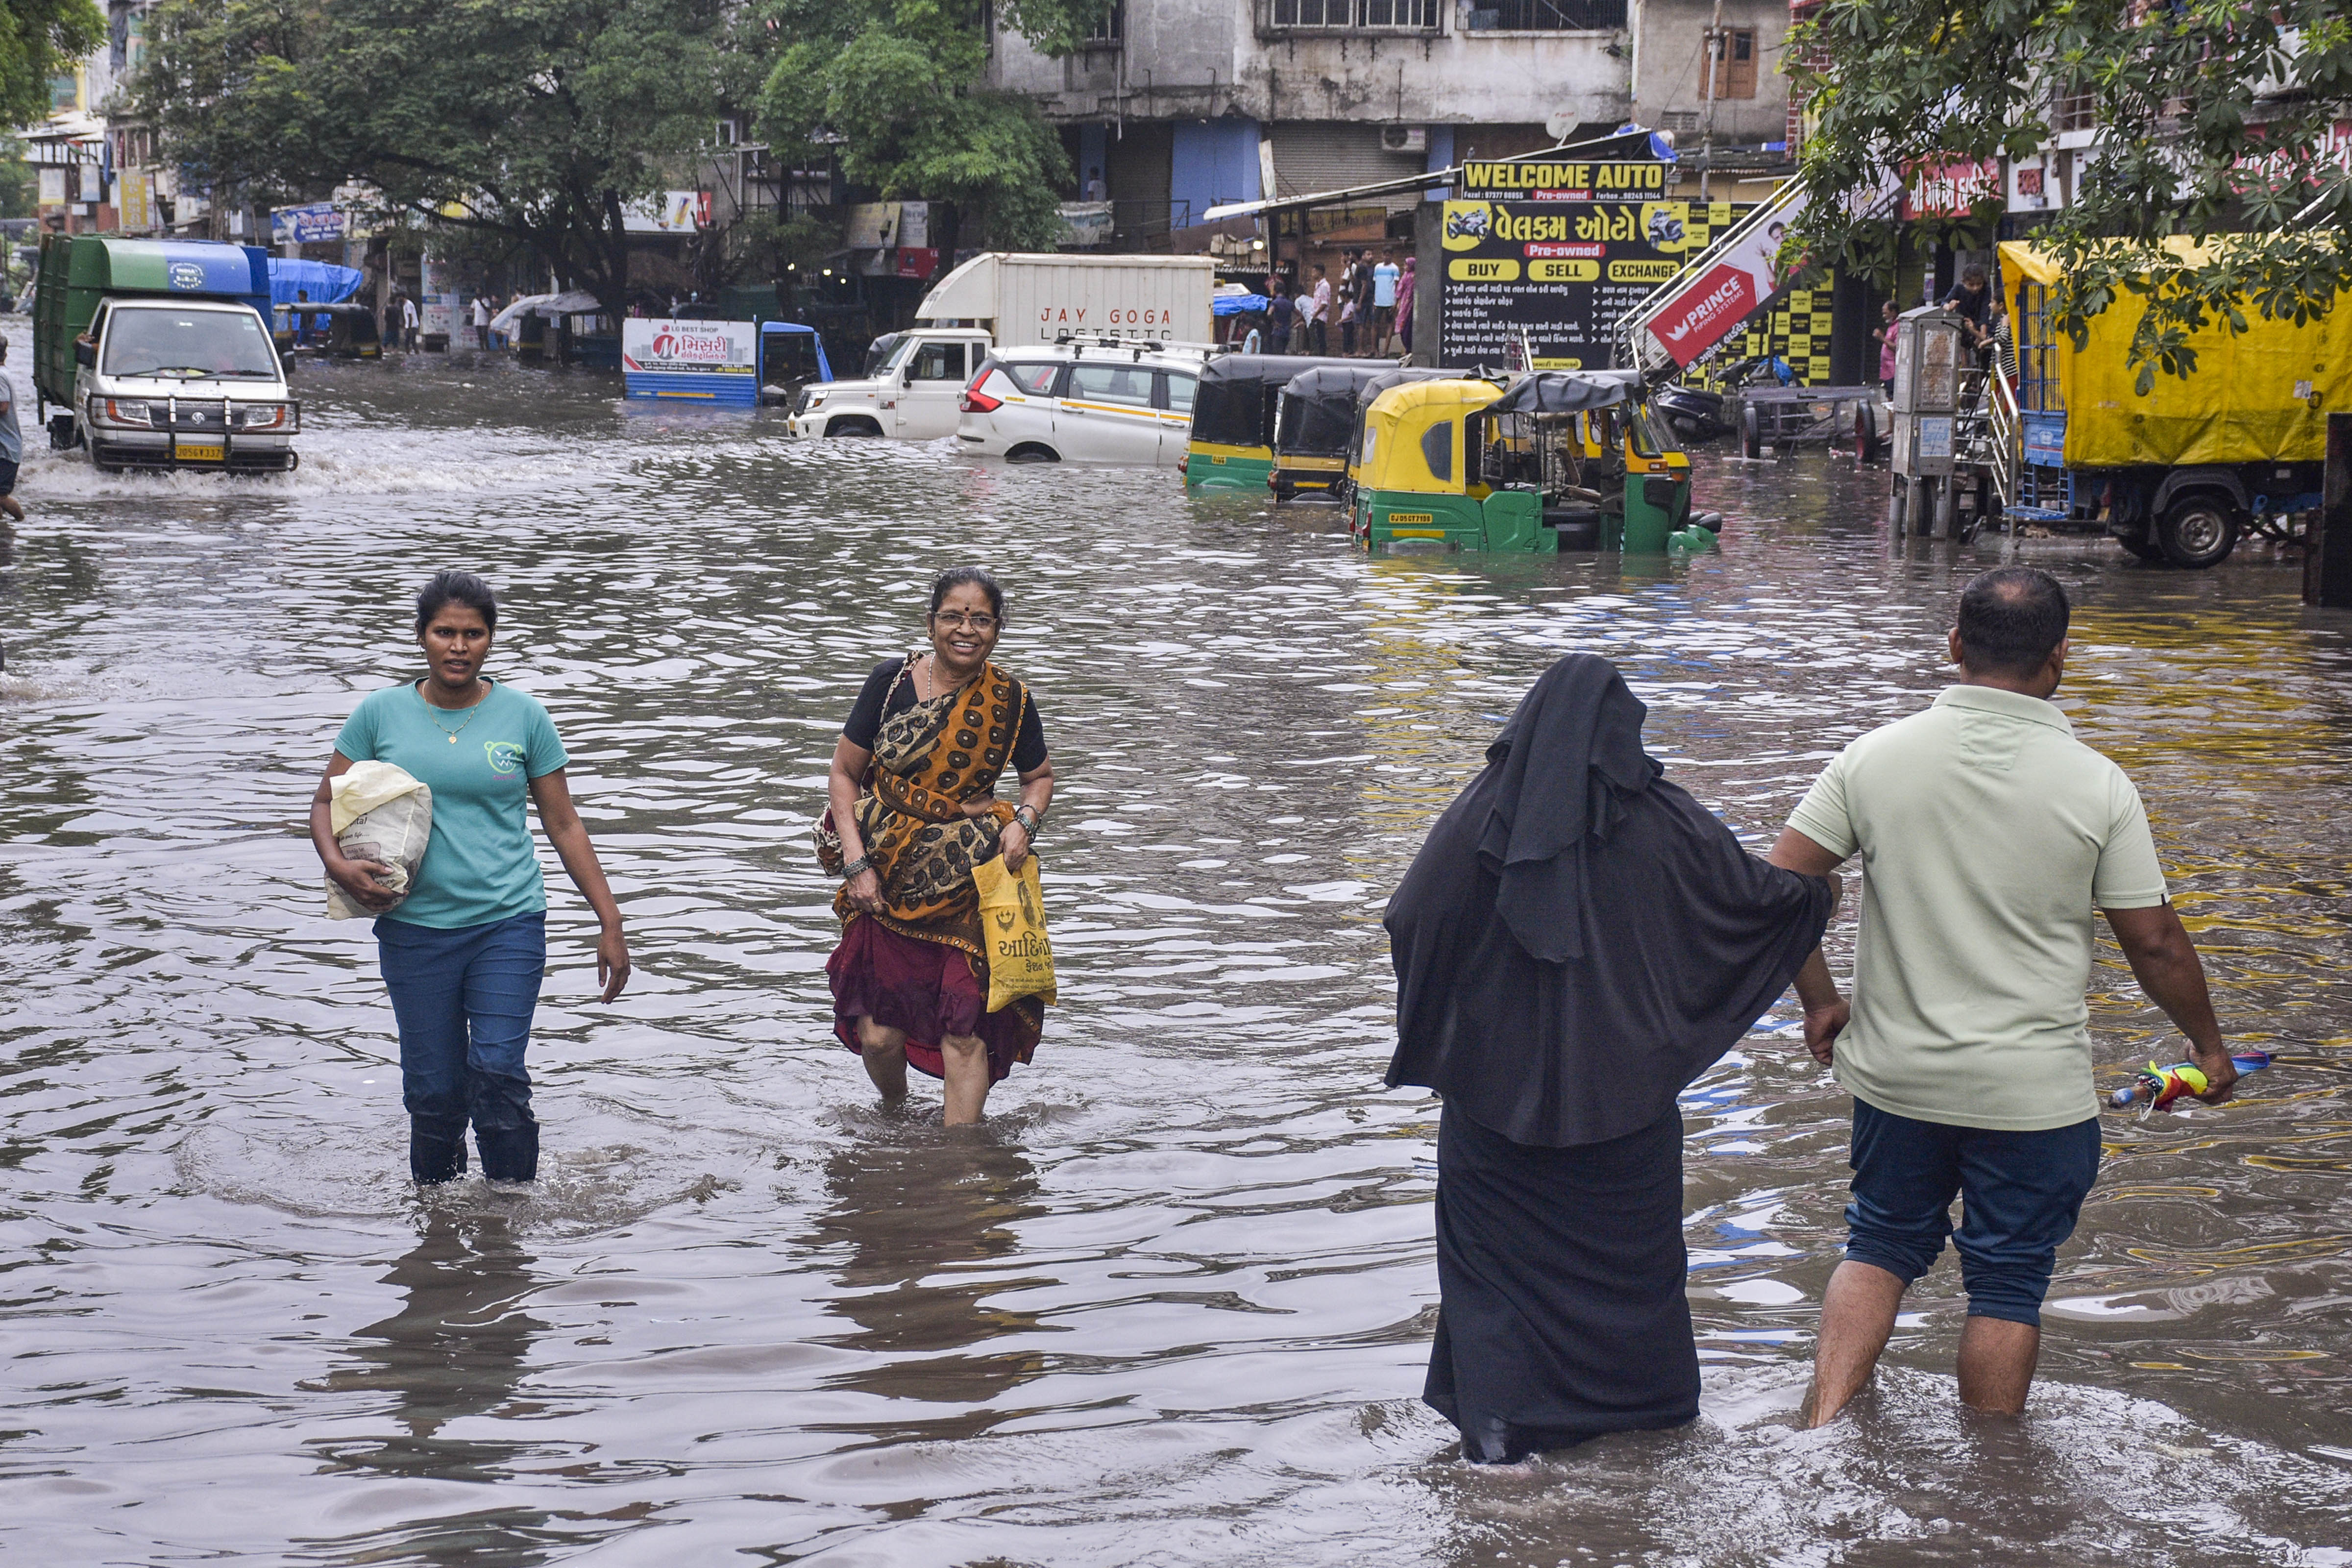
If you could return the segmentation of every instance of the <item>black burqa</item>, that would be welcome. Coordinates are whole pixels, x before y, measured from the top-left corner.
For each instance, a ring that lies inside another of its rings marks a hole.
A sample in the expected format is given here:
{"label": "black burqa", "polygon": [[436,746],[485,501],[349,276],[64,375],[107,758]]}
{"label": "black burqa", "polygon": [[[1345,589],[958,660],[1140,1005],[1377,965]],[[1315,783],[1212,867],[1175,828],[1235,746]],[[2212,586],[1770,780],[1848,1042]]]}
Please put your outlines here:
{"label": "black burqa", "polygon": [[1462,1429],[1467,1457],[1500,1462],[1606,1432],[1677,1425],[1696,1415],[1699,1374],[1685,1292],[1678,1094],[1740,1039],[1785,989],[1820,939],[1833,900],[1829,881],[1774,868],[1744,851],[1727,827],[1672,783],[1641,745],[1644,709],[1606,659],[1571,654],[1543,675],[1487,752],[1488,765],[1436,822],[1385,917],[1399,984],[1399,1044],[1386,1082],[1427,1087],[1443,1094],[1436,1215],[1442,1306],[1424,1398]]}

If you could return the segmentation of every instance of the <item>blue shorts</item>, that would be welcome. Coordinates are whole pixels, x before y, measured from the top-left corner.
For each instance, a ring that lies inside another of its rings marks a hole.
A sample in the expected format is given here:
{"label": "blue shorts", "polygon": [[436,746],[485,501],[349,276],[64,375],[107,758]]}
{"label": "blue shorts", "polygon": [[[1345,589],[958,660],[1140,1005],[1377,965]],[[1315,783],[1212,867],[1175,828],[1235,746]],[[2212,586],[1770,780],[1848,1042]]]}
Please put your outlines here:
{"label": "blue shorts", "polygon": [[[2098,1118],[2045,1131],[2011,1131],[1930,1123],[1882,1110],[1854,1100],[1847,1258],[1893,1272],[1907,1285],[1932,1268],[1949,1237],[1960,1255],[1969,1313],[2038,1326],[2058,1247],[2070,1237],[2097,1170],[2102,1150]],[[1963,1198],[1963,1222],[1955,1235],[1948,1210],[1955,1195]]]}

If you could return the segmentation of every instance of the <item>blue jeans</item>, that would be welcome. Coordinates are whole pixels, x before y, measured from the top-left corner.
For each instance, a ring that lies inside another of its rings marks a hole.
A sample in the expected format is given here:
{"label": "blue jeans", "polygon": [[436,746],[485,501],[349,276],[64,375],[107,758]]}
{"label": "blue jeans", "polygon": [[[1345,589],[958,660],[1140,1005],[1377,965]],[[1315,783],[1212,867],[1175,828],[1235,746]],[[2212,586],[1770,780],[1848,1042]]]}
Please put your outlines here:
{"label": "blue jeans", "polygon": [[[1929,1270],[1950,1237],[1960,1256],[1969,1313],[2037,1326],[2059,1246],[2070,1237],[2101,1161],[2098,1118],[2043,1131],[2007,1131],[1928,1122],[1878,1110],[1857,1099],[1853,1105],[1852,1201],[1846,1210],[1848,1258],[1885,1269],[1907,1284]],[[1955,1235],[1948,1210],[1956,1194],[1963,1199],[1963,1223]]]}
{"label": "blue jeans", "polygon": [[447,1182],[466,1170],[464,1134],[470,1120],[487,1178],[530,1181],[536,1174],[538,1138],[524,1055],[546,961],[545,914],[534,912],[465,928],[436,929],[383,918],[375,922],[382,972],[389,991],[400,1037],[404,1106],[411,1116],[411,1173],[420,1182]]}

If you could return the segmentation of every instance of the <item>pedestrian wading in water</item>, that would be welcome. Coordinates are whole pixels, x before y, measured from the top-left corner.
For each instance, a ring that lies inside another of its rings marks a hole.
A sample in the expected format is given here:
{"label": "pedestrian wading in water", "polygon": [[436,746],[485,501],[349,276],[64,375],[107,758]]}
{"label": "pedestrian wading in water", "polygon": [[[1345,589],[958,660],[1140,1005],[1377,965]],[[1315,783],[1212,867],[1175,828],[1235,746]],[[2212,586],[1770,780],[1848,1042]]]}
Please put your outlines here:
{"label": "pedestrian wading in water", "polygon": [[1613,1431],[1674,1426],[1696,1417],[1701,1377],[1687,1302],[1679,1094],[1748,1032],[1813,952],[1837,900],[1833,879],[1780,869],[1744,851],[1727,826],[1674,784],[1642,747],[1644,708],[1605,659],[1571,654],[1541,677],[1487,752],[1487,765],[1436,822],[1386,914],[1398,984],[1399,1043],[1386,1081],[1442,1093],[1435,1222],[1441,1305],[1423,1398],[1459,1428],[1466,1458],[1504,1463]]}
{"label": "pedestrian wading in water", "polygon": [[[950,1125],[978,1121],[992,1085],[1031,1058],[1043,1027],[1043,1003],[1027,996],[988,1013],[989,969],[972,867],[1001,853],[1008,871],[1021,868],[1050,804],[1054,780],[1041,719],[1025,686],[989,659],[1007,620],[1003,592],[987,571],[962,566],[942,573],[933,584],[927,620],[929,647],[874,667],[845,723],[830,767],[828,813],[819,834],[819,857],[845,883],[835,901],[845,934],[827,964],[839,1040],[859,1054],[887,1105],[904,1100],[908,1064],[945,1081],[945,1120]],[[1018,806],[996,800],[995,786],[1009,763],[1020,781]]]}
{"label": "pedestrian wading in water", "polygon": [[1979,575],[1961,594],[1947,648],[1961,677],[1927,709],[1860,736],[1829,763],[1790,817],[1770,856],[1776,865],[1821,875],[1860,855],[1864,892],[1850,1004],[1816,952],[1797,977],[1808,1047],[1853,1098],[1847,1252],[1825,1289],[1807,1419],[1816,1426],[1835,1418],[1870,1380],[1910,1284],[1935,1266],[1948,1239],[1958,1252],[1969,1307],[1957,1348],[1958,1397],[1978,1410],[2015,1415],[2026,1405],[2038,1360],[2041,1312],[2059,1247],[2073,1232],[2103,1152],[2084,1000],[2095,944],[2093,908],[2103,912],[2141,988],[2187,1036],[2210,1103],[2229,1100],[2238,1073],[2221,1034],[2198,953],[2172,906],[2140,796],[2119,766],[2079,741],[2051,699],[2063,678],[2071,610],[2062,584],[2041,570],[2011,565]]}
{"label": "pedestrian wading in water", "polygon": [[410,1170],[418,1183],[445,1183],[466,1172],[465,1129],[471,1121],[485,1177],[507,1182],[535,1178],[540,1146],[524,1055],[546,961],[544,885],[524,805],[528,795],[563,865],[601,921],[597,978],[606,1003],[622,992],[631,968],[619,910],[567,788],[567,756],[543,705],[484,674],[499,614],[490,585],[467,573],[442,571],[416,596],[415,636],[427,661],[425,677],[368,694],[343,726],[310,809],[311,837],[328,875],[362,907],[381,911],[394,900],[376,880],[387,868],[342,855],[331,827],[331,781],[362,761],[394,763],[432,791],[430,841],[405,898],[373,925],[400,1037],[404,1102],[411,1118]]}

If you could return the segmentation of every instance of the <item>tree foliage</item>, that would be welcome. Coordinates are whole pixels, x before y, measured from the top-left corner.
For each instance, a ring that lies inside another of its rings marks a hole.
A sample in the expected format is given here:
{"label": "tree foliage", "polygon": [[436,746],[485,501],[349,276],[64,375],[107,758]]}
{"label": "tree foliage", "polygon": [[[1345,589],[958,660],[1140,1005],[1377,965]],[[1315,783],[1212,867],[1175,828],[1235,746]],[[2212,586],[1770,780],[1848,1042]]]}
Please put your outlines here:
{"label": "tree foliage", "polygon": [[105,13],[89,0],[6,0],[0,7],[0,124],[14,126],[36,125],[51,111],[50,79],[68,70],[107,41]]}
{"label": "tree foliage", "polygon": [[168,0],[151,15],[149,59],[140,77],[141,97],[171,153],[218,185],[249,184],[262,198],[322,196],[344,182],[366,182],[395,213],[520,241],[547,260],[565,284],[591,289],[614,315],[625,312],[628,268],[624,211],[663,187],[662,163],[706,142],[740,59],[728,0]]}
{"label": "tree foliage", "polygon": [[[886,198],[932,198],[955,202],[967,233],[1003,248],[1050,248],[1061,230],[1056,193],[1071,174],[1059,137],[1026,97],[988,90],[982,83],[990,45],[987,6],[979,0],[772,0],[763,16],[782,45],[759,98],[761,131],[779,148],[822,141],[838,144],[843,172],[853,182],[877,186]],[[1028,0],[996,9],[1001,23],[1048,56],[1072,52],[1110,10],[1110,0]]]}
{"label": "tree foliage", "polygon": [[[2196,369],[2189,335],[2214,321],[2242,331],[2252,312],[2304,322],[2352,286],[2352,149],[2330,138],[2335,124],[2352,113],[2352,9],[2336,0],[1832,0],[1791,35],[1786,58],[1812,122],[1800,162],[1809,203],[1802,235],[1816,260],[1886,274],[1896,257],[1891,217],[1862,198],[1941,161],[2028,157],[2051,142],[2054,105],[2095,126],[2095,141],[2073,200],[2032,237],[2065,271],[2053,300],[2061,324],[2081,342],[2089,318],[2127,300],[2140,309],[2131,355],[2145,392],[2158,371],[2184,376]],[[1980,236],[1997,207],[1919,232],[1923,239]]]}

